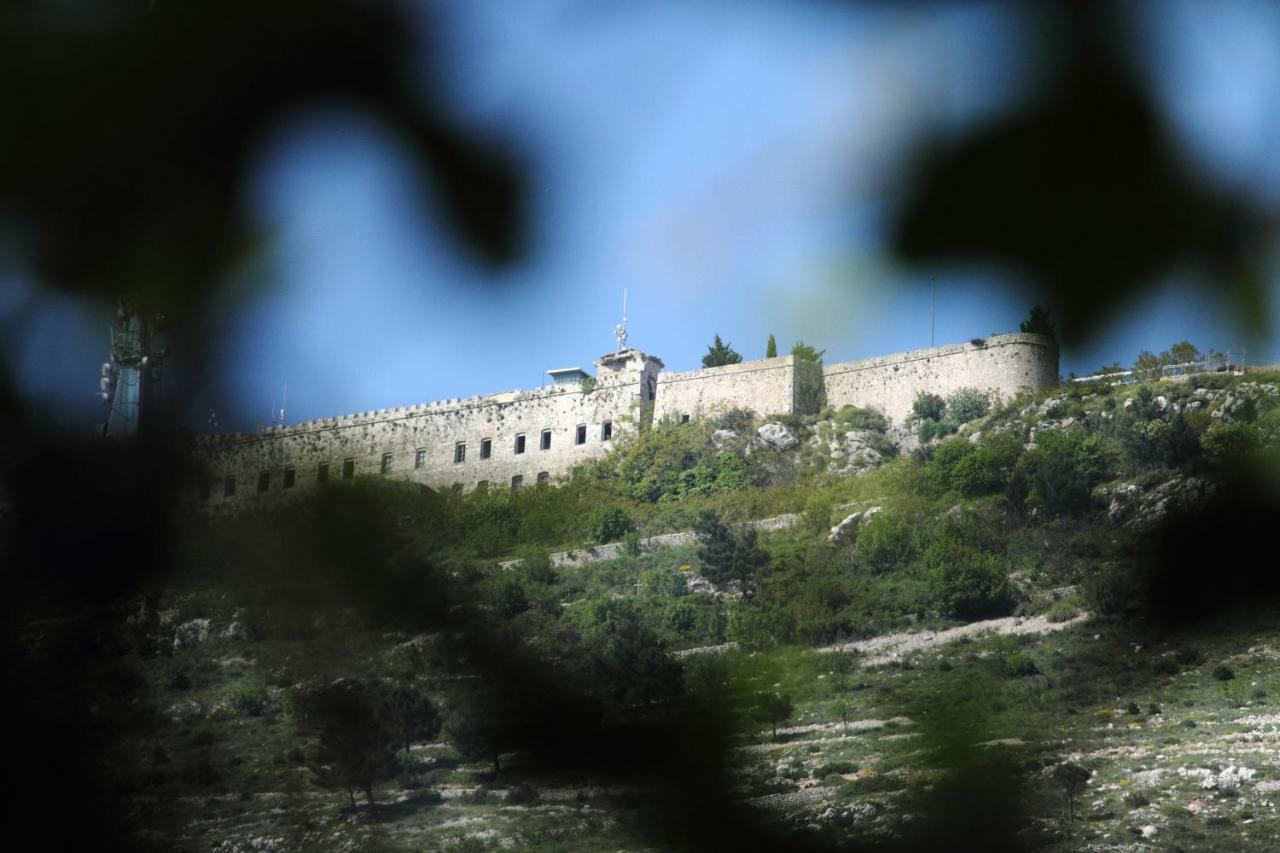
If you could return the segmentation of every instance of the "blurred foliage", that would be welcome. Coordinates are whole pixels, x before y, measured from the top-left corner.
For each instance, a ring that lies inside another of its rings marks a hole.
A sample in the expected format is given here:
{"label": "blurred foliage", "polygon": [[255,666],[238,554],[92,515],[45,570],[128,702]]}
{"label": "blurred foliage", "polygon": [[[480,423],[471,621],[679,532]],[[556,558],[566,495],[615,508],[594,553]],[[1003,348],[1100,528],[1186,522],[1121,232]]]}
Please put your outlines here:
{"label": "blurred foliage", "polygon": [[1263,272],[1268,214],[1242,193],[1213,186],[1190,166],[1130,57],[1138,8],[1095,0],[1068,2],[1061,0],[1022,8],[1040,42],[1033,54],[1041,64],[1038,91],[1022,107],[972,131],[925,141],[908,169],[906,199],[898,214],[893,246],[907,262],[990,261],[1018,271],[1059,318],[1061,339],[1068,344],[1081,342],[1118,309],[1175,269],[1191,265],[1207,272],[1202,285],[1232,302],[1238,320],[1254,331],[1263,331],[1266,284]]}

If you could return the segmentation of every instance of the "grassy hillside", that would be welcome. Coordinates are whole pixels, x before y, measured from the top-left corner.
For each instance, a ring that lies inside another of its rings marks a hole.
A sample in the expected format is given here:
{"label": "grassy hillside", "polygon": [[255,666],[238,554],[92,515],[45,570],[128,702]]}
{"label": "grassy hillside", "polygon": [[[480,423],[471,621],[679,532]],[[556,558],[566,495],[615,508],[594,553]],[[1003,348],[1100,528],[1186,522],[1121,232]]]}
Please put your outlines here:
{"label": "grassy hillside", "polygon": [[[121,818],[135,847],[199,850],[777,849],[781,846],[948,847],[1051,849],[1265,849],[1278,827],[1270,796],[1280,788],[1280,675],[1271,536],[1280,458],[1280,376],[1256,374],[1121,386],[1076,387],[993,405],[970,394],[922,405],[919,422],[892,431],[875,413],[850,408],[776,423],[765,442],[750,414],[731,411],[712,423],[658,424],[558,486],[462,497],[373,480],[338,485],[301,507],[217,522],[190,519],[172,572],[139,599],[39,610],[17,627],[29,677],[50,666],[70,666],[100,700],[87,714]],[[1005,616],[1031,620],[1012,633],[923,640],[882,653],[856,641],[893,632],[943,629]],[[617,560],[555,568],[548,552],[621,539],[627,543]],[[667,550],[642,550],[640,536],[694,528],[702,541]],[[796,527],[757,536],[734,523],[789,512],[801,514]]]}

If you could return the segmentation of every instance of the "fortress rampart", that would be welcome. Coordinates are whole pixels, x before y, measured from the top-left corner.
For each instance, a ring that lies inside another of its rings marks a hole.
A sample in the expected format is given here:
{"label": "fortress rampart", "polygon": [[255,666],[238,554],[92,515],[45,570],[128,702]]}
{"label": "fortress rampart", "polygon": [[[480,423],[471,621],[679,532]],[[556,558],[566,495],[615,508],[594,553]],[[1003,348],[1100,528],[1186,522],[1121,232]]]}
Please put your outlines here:
{"label": "fortress rampart", "polygon": [[594,389],[579,382],[319,419],[257,433],[207,436],[197,440],[197,455],[208,474],[199,499],[213,511],[277,505],[324,484],[373,474],[461,491],[531,487],[565,474],[577,464],[605,455],[614,440],[659,418],[698,419],[731,408],[747,408],[762,416],[813,413],[822,405],[875,407],[899,424],[908,417],[916,393],[926,390],[944,396],[961,387],[974,386],[1004,399],[1058,382],[1057,348],[1051,339],[1031,334],[1007,334],[965,343],[824,366],[787,356],[684,372],[662,372],[662,360],[630,348],[598,360]]}
{"label": "fortress rampart", "polygon": [[895,423],[902,423],[910,414],[913,401],[918,392],[927,391],[944,397],[963,387],[976,387],[1006,401],[1021,392],[1043,388],[1058,383],[1058,349],[1053,339],[1037,334],[1014,333],[997,335],[968,342],[824,366],[823,375],[827,405],[837,407],[848,405],[877,408]]}
{"label": "fortress rampart", "polygon": [[701,418],[714,412],[734,408],[745,408],[764,416],[798,413],[812,413],[821,407],[822,366],[788,356],[772,358],[683,372],[665,372],[659,375],[655,416],[680,420]]}

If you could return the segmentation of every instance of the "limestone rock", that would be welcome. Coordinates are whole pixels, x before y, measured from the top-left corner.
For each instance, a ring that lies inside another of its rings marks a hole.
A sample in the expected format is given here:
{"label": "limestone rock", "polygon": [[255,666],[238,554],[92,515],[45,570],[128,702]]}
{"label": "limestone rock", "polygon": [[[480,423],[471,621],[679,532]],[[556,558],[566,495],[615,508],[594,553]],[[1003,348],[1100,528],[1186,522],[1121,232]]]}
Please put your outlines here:
{"label": "limestone rock", "polygon": [[197,618],[181,624],[175,629],[174,642],[174,649],[194,647],[209,640],[212,633],[212,621],[207,618]]}
{"label": "limestone rock", "polygon": [[780,450],[786,451],[795,448],[799,442],[786,426],[777,422],[768,422],[758,428],[757,433],[764,442]]}
{"label": "limestone rock", "polygon": [[1217,490],[1216,484],[1200,478],[1177,475],[1169,480],[1145,491],[1133,483],[1123,484],[1109,491],[1101,490],[1094,494],[1103,499],[1110,497],[1108,517],[1111,522],[1133,529],[1140,529],[1156,525],[1173,513],[1192,511],[1202,506]]}
{"label": "limestone rock", "polygon": [[842,544],[845,540],[846,536],[851,528],[855,528],[862,516],[862,512],[856,512],[847,516],[832,528],[826,540],[834,544]]}
{"label": "limestone rock", "polygon": [[734,430],[718,429],[711,434],[711,440],[714,447],[718,450],[722,450],[727,445],[733,442],[738,438],[738,434]]}

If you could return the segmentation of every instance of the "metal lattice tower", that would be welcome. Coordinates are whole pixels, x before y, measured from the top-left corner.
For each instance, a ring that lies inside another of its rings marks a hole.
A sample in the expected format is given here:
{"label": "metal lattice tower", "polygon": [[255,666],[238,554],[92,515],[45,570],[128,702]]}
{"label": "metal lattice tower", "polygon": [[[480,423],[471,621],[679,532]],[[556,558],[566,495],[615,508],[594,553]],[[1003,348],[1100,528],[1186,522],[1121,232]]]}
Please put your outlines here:
{"label": "metal lattice tower", "polygon": [[126,300],[121,300],[118,305],[116,321],[111,330],[110,361],[101,364],[100,395],[108,411],[103,437],[122,438],[138,434],[155,399],[155,386],[159,377],[159,370],[165,354],[160,338],[157,319],[144,316],[143,312]]}

